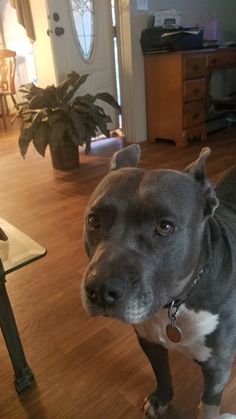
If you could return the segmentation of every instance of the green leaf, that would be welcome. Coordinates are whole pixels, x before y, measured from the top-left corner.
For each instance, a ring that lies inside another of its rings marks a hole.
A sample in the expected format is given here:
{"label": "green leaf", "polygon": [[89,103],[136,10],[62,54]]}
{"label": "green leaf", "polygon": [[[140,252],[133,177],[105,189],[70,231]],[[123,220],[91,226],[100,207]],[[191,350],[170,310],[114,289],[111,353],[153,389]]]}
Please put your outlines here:
{"label": "green leaf", "polygon": [[56,123],[61,121],[59,120],[61,120],[63,116],[62,117],[62,112],[61,110],[57,110],[49,114],[48,115],[48,122],[50,126],[54,125]]}
{"label": "green leaf", "polygon": [[70,118],[75,129],[75,130],[77,137],[77,144],[78,144],[82,145],[84,142],[87,135],[86,131],[86,127],[84,124],[83,118],[82,115],[74,110],[72,110],[70,114]]}
{"label": "green leaf", "polygon": [[111,94],[104,92],[103,93],[99,93],[95,95],[95,98],[104,102],[110,105],[114,108],[121,112],[121,109],[119,104],[118,103]]}
{"label": "green leaf", "polygon": [[49,143],[49,138],[50,130],[47,124],[48,123],[43,123],[38,126],[34,133],[33,143],[38,153],[44,157],[45,157],[45,154],[46,148]]}
{"label": "green leaf", "polygon": [[19,137],[19,143],[20,153],[24,159],[27,152],[29,145],[32,140],[32,134],[33,136],[32,129],[33,128],[26,128],[24,129],[23,129]]}
{"label": "green leaf", "polygon": [[41,92],[34,96],[32,98],[29,102],[29,108],[34,109],[53,108],[54,108],[58,105],[58,101],[55,90],[48,90],[46,88],[44,92]]}
{"label": "green leaf", "polygon": [[59,98],[63,98],[63,97],[67,91],[69,87],[70,87],[72,82],[71,79],[69,79],[62,81],[57,87],[57,91],[59,96],[61,97]]}
{"label": "green leaf", "polygon": [[41,112],[36,112],[33,116],[32,121],[32,125],[40,124],[45,117],[45,115],[43,111],[39,111]]}
{"label": "green leaf", "polygon": [[100,114],[96,108],[96,106],[95,106],[89,110],[89,114],[93,120],[96,128],[98,127],[106,137],[109,137],[110,133],[107,127],[107,124],[103,114]]}
{"label": "green leaf", "polygon": [[29,100],[36,95],[44,91],[44,89],[36,86],[36,85],[32,83],[28,83],[23,85],[19,88],[19,90],[22,94],[23,92],[24,99],[25,97],[28,101]]}
{"label": "green leaf", "polygon": [[81,95],[83,96],[77,95],[73,100],[73,106],[84,105],[89,106],[95,102],[96,98],[94,95],[87,93],[89,94]]}
{"label": "green leaf", "polygon": [[64,99],[64,103],[66,101],[65,96],[70,88],[71,87],[75,86],[78,81],[80,80],[80,76],[77,72],[73,71],[70,74],[69,72],[67,79],[61,82],[57,87],[57,91],[60,98],[60,99]]}
{"label": "green leaf", "polygon": [[65,96],[64,98],[64,102],[68,103],[70,101],[81,86],[82,85],[84,84],[87,79],[89,75],[90,74],[85,74],[80,77],[78,74],[79,73],[75,73],[79,76],[77,79],[76,83],[74,85]]}
{"label": "green leaf", "polygon": [[50,131],[49,142],[50,146],[54,149],[59,145],[63,143],[64,141],[65,132],[67,128],[67,126],[62,122],[58,122],[53,125],[52,126]]}

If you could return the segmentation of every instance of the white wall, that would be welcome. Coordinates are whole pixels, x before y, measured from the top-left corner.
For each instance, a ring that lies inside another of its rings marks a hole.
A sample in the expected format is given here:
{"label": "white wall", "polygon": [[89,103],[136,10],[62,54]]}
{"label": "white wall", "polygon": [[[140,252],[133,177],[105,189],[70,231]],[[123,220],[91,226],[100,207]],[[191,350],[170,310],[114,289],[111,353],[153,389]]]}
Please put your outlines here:
{"label": "white wall", "polygon": [[135,100],[135,107],[134,111],[135,117],[135,143],[147,140],[146,123],[145,83],[144,74],[144,70],[143,57],[140,45],[140,39],[141,31],[147,27],[147,22],[150,11],[156,11],[162,9],[167,9],[174,8],[182,12],[182,23],[186,25],[194,25],[199,24],[200,26],[210,18],[219,18],[221,23],[223,40],[236,40],[236,0],[158,0],[149,0],[149,12],[145,12],[137,11],[137,0],[130,0],[131,14],[132,57],[133,61],[133,80]]}
{"label": "white wall", "polygon": [[208,20],[215,18],[219,18],[221,22],[222,30],[224,39],[231,39],[235,35],[236,27],[235,29],[236,7],[234,0],[188,0],[149,0],[149,11],[154,11],[162,9],[167,9],[174,8],[182,12],[182,24],[187,26],[191,26],[197,25],[201,26]]}

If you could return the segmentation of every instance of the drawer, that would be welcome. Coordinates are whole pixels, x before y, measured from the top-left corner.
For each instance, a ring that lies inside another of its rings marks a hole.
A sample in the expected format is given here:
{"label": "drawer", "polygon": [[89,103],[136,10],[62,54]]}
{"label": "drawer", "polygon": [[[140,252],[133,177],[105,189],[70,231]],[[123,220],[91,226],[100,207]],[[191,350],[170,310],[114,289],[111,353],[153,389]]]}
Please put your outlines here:
{"label": "drawer", "polygon": [[200,125],[204,123],[205,121],[205,103],[204,101],[200,101],[198,102],[193,102],[185,104],[183,108],[183,128],[185,129]]}
{"label": "drawer", "polygon": [[183,75],[184,79],[188,79],[195,78],[204,77],[206,74],[206,60],[205,55],[199,55],[195,54],[197,55],[184,55],[183,58]]}
{"label": "drawer", "polygon": [[207,67],[210,68],[229,66],[231,65],[234,66],[236,65],[236,51],[228,49],[223,51],[220,50],[207,55],[206,59],[207,61]]}
{"label": "drawer", "polygon": [[207,68],[213,68],[222,65],[222,59],[221,55],[218,51],[216,52],[211,53],[206,56],[206,62]]}
{"label": "drawer", "polygon": [[233,48],[233,50],[228,49],[230,50],[222,51],[221,52],[221,56],[220,61],[222,66],[231,66],[229,65],[235,66],[236,64],[236,52]]}
{"label": "drawer", "polygon": [[204,79],[196,79],[192,80],[188,80],[183,82],[183,94],[184,102],[191,102],[195,100],[201,100],[205,98],[206,94],[206,80]]}

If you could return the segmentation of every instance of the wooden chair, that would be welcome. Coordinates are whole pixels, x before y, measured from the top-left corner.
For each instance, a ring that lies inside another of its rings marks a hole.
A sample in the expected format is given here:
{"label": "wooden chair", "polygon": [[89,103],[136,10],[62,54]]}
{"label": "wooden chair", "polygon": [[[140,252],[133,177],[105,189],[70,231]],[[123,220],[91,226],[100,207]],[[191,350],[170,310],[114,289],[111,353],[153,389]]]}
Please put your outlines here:
{"label": "wooden chair", "polygon": [[7,100],[7,96],[10,96],[12,100],[15,107],[17,108],[17,103],[14,94],[16,93],[15,88],[14,80],[16,63],[16,52],[6,49],[1,49],[0,52],[0,108],[1,116],[3,120],[4,129],[7,130],[7,125],[6,116],[9,115],[9,110]]}

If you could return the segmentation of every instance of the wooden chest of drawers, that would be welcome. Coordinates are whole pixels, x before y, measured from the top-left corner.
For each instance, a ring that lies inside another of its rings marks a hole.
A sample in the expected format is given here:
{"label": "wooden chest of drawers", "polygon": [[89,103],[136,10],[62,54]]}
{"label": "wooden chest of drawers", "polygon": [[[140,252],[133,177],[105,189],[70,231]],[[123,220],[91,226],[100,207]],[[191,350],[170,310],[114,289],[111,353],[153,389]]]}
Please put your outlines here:
{"label": "wooden chest of drawers", "polygon": [[208,102],[207,97],[209,76],[214,69],[236,67],[236,49],[225,49],[185,51],[181,51],[170,53],[144,55],[147,109],[148,140],[152,142],[159,138],[170,139],[175,141],[176,145],[184,147],[188,145],[188,139],[196,136],[204,140],[206,136],[205,116]]}

